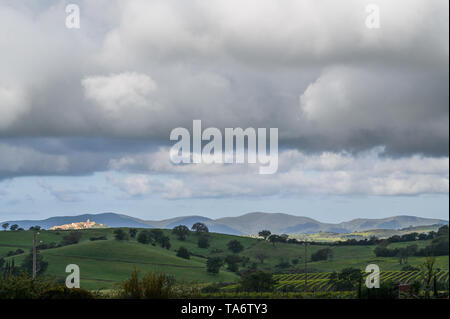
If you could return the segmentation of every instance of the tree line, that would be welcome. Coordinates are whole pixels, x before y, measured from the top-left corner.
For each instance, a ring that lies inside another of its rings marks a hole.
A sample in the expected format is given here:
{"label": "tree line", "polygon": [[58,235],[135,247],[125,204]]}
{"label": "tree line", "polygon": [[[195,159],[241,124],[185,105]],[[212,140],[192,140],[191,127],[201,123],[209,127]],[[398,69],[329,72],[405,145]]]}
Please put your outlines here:
{"label": "tree line", "polygon": [[380,244],[375,248],[374,252],[377,257],[399,257],[399,264],[407,263],[408,257],[413,256],[444,256],[449,255],[449,229],[448,224],[444,226],[440,227],[437,233],[433,234],[433,238],[431,244],[423,248],[419,249],[417,244],[409,245],[407,247],[399,248],[389,248],[388,245],[393,242],[388,240],[380,242]]}

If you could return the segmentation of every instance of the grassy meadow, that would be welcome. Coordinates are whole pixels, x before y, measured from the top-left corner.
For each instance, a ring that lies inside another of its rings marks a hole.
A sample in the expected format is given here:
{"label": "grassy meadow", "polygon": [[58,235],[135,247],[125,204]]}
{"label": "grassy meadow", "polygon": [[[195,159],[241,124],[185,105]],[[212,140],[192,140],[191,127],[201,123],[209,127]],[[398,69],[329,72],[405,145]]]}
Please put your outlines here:
{"label": "grassy meadow", "polygon": [[[44,275],[62,282],[66,276],[65,267],[69,264],[77,264],[80,268],[82,288],[93,290],[110,289],[128,278],[135,266],[142,273],[153,271],[172,276],[178,281],[201,284],[214,283],[231,283],[239,281],[239,276],[235,273],[227,270],[226,266],[222,266],[219,274],[211,274],[206,271],[206,258],[215,256],[223,258],[232,254],[227,247],[229,240],[238,240],[245,248],[238,256],[249,257],[249,263],[255,263],[259,269],[269,271],[273,273],[300,272],[304,269],[305,250],[303,245],[288,243],[272,243],[260,239],[212,233],[209,234],[210,242],[209,248],[199,248],[197,244],[198,236],[192,232],[184,241],[180,241],[170,230],[163,230],[164,234],[170,237],[171,248],[168,250],[157,245],[142,244],[133,239],[119,241],[115,239],[112,228],[105,229],[94,229],[80,230],[82,235],[79,243],[40,251],[40,253],[49,264]],[[363,270],[369,263],[376,263],[382,271],[400,271],[405,264],[400,265],[397,257],[376,257],[374,253],[375,245],[357,246],[330,246],[333,252],[331,260],[310,262],[311,254],[327,246],[323,244],[309,244],[307,248],[307,264],[308,272],[327,273],[353,267]],[[31,248],[33,235],[32,231],[0,231],[0,257],[7,261],[12,259],[19,265]],[[68,231],[43,231],[37,237],[38,243],[60,243]],[[435,265],[440,269],[449,271],[449,256],[439,256]],[[182,245],[192,253],[188,260],[176,256],[178,250]],[[417,267],[424,262],[425,257],[410,257],[407,264]],[[9,251],[14,251],[20,248],[26,252],[15,256],[6,257]],[[431,241],[426,240],[413,242],[420,247],[426,247]],[[410,242],[389,244],[390,248],[408,246]],[[107,240],[90,241],[90,237],[106,236]],[[289,264],[289,268],[280,267],[280,263]],[[263,263],[256,257],[265,255]]]}

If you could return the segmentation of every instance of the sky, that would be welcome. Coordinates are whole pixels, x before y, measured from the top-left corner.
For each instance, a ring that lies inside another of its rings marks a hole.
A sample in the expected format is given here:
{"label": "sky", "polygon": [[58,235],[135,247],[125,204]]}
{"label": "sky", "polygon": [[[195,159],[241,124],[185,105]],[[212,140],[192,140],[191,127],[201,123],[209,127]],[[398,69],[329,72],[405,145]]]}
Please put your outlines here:
{"label": "sky", "polygon": [[[396,1],[228,0],[128,0],[69,1],[79,7],[80,28],[67,28],[67,1],[0,1],[0,220],[39,219],[54,216],[114,212],[151,220],[194,214],[214,218],[239,215],[253,211],[278,212],[311,217],[324,222],[337,222],[358,218],[379,218],[396,215],[408,215],[448,219],[449,199],[449,33],[448,0],[400,0]],[[193,120],[201,120],[203,128],[278,128],[278,169],[275,174],[260,175],[256,164],[175,164],[170,161],[171,131],[179,126],[192,131]],[[366,11],[367,4],[375,4],[379,10],[379,27],[368,27],[367,20],[373,12]]]}

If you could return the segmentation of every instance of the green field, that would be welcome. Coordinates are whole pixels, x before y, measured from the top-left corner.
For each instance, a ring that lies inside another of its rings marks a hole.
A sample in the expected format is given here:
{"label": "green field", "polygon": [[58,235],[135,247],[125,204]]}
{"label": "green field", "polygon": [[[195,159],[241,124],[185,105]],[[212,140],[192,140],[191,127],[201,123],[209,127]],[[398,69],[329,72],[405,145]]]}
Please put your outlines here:
{"label": "green field", "polygon": [[[169,251],[158,246],[140,244],[134,239],[123,241],[114,240],[113,229],[90,229],[81,231],[82,237],[78,244],[44,250],[40,252],[49,265],[45,275],[62,281],[66,277],[65,268],[67,264],[76,264],[80,266],[82,287],[89,289],[109,289],[128,278],[135,265],[143,273],[149,271],[161,272],[174,277],[178,281],[203,283],[224,282],[230,283],[239,281],[239,276],[223,267],[218,275],[213,275],[206,272],[206,258],[213,256],[223,257],[232,254],[227,248],[227,243],[233,239],[240,241],[245,249],[238,255],[247,257],[261,269],[275,273],[303,271],[304,267],[304,246],[298,244],[278,243],[274,245],[266,241],[259,239],[210,233],[210,247],[206,249],[197,248],[197,235],[191,233],[185,241],[180,241],[168,230],[162,230],[170,237],[171,247]],[[311,253],[328,246],[309,244],[307,252],[307,264],[308,272],[319,273],[327,273],[341,270],[347,267],[355,267],[364,270],[369,263],[376,263],[383,272],[402,270],[405,265],[400,265],[396,257],[376,257],[373,251],[376,246],[330,246],[333,251],[333,259],[326,261],[310,262]],[[0,231],[0,256],[8,260],[14,259],[16,264],[21,264],[25,254],[5,258],[7,252],[22,248],[27,254],[31,249],[33,234],[29,231]],[[60,243],[66,231],[41,231],[38,237],[38,243]],[[441,256],[436,258],[436,267],[448,272],[449,266],[449,256]],[[185,247],[193,254],[189,260],[177,257],[176,252],[181,245]],[[410,257],[407,265],[418,266],[426,259],[422,257]],[[411,242],[390,244],[389,248],[411,245]],[[106,236],[108,240],[90,241],[89,237]],[[420,247],[425,247],[431,241],[414,241]],[[256,257],[262,254],[266,257],[263,263]],[[278,266],[281,262],[288,263],[288,268]]]}

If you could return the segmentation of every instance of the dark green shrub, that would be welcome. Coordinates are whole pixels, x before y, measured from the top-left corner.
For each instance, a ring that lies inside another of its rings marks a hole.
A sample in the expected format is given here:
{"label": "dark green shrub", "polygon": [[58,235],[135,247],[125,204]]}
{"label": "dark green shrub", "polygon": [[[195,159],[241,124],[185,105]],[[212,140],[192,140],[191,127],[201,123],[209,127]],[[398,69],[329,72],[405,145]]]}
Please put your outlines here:
{"label": "dark green shrub", "polygon": [[239,268],[239,263],[242,262],[243,258],[239,256],[235,255],[229,255],[225,258],[225,262],[228,266],[228,270],[232,272],[238,272]]}
{"label": "dark green shrub", "polygon": [[[46,270],[48,266],[48,262],[44,260],[43,256],[38,251],[36,255],[36,267],[37,265],[36,271],[37,275],[42,275]],[[30,254],[26,255],[26,256],[23,261],[20,268],[28,274],[31,275],[33,270],[33,256],[31,252]]]}
{"label": "dark green shrub", "polygon": [[167,236],[163,236],[160,241],[161,247],[166,248],[168,251],[171,247],[170,238]]}
{"label": "dark green shrub", "polygon": [[329,281],[335,291],[349,291],[356,290],[361,284],[363,280],[363,275],[360,269],[349,267],[345,268],[339,273],[333,272],[329,277]]}
{"label": "dark green shrub", "polygon": [[369,289],[363,285],[361,292],[361,299],[394,299],[398,298],[398,287],[394,282],[390,281],[382,281],[379,288],[373,288]]}
{"label": "dark green shrub", "polygon": [[67,245],[77,244],[80,240],[82,236],[81,232],[76,231],[72,231],[67,234],[67,235],[63,237],[61,244],[62,245],[64,246]]}
{"label": "dark green shrub", "polygon": [[250,271],[243,275],[240,284],[242,290],[249,292],[256,292],[273,291],[274,289],[275,281],[271,273],[260,271]]}
{"label": "dark green shrub", "polygon": [[124,240],[128,240],[129,238],[129,234],[124,231],[124,230],[120,228],[115,230],[114,231],[114,235],[115,239],[120,241]]}
{"label": "dark green shrub", "polygon": [[207,272],[213,274],[218,274],[220,269],[223,264],[223,260],[221,258],[217,257],[209,257],[207,260],[207,265],[206,263],[207,268]]}
{"label": "dark green shrub", "polygon": [[188,235],[189,235],[190,231],[188,227],[184,225],[181,225],[174,227],[172,231],[173,234],[176,235],[179,240],[184,241]]}
{"label": "dark green shrub", "polygon": [[131,238],[135,238],[137,233],[137,229],[135,228],[130,228],[129,230],[129,234]]}
{"label": "dark green shrub", "polygon": [[332,256],[332,250],[329,248],[325,248],[321,249],[311,255],[311,261],[315,261],[326,260],[330,259]]}
{"label": "dark green shrub", "polygon": [[103,236],[94,237],[90,237],[90,241],[106,240],[107,240],[107,238],[104,234]]}
{"label": "dark green shrub", "polygon": [[290,267],[290,265],[289,261],[282,259],[276,266],[276,267],[281,269],[285,269]]}
{"label": "dark green shrub", "polygon": [[184,247],[181,247],[178,249],[177,256],[185,259],[190,259],[190,254],[188,250]]}
{"label": "dark green shrub", "polygon": [[173,280],[163,274],[158,274],[154,272],[149,272],[141,279],[139,279],[139,271],[135,268],[127,281],[123,282],[119,291],[119,297],[126,299],[166,299],[171,297],[174,295],[173,286]]}
{"label": "dark green shrub", "polygon": [[144,230],[140,232],[139,233],[137,237],[137,241],[140,243],[145,244],[149,244],[153,241],[153,237],[150,231],[148,230]]}
{"label": "dark green shrub", "polygon": [[24,253],[24,250],[23,250],[19,248],[20,249],[18,249],[15,251],[10,251],[6,254],[6,258],[7,257],[18,255]]}
{"label": "dark green shrub", "polygon": [[209,247],[210,245],[209,238],[207,236],[203,235],[204,236],[200,236],[197,243],[199,248],[203,248],[205,249]]}
{"label": "dark green shrub", "polygon": [[30,276],[25,273],[21,273],[20,275],[14,276],[16,275],[0,276],[0,299],[35,299],[39,297],[43,292],[52,288],[56,286],[56,284],[52,282],[46,282],[38,278],[34,280]]}
{"label": "dark green shrub", "polygon": [[242,251],[244,248],[244,246],[237,240],[232,240],[227,243],[227,245],[228,249],[234,253],[238,253]]}

